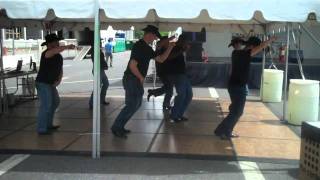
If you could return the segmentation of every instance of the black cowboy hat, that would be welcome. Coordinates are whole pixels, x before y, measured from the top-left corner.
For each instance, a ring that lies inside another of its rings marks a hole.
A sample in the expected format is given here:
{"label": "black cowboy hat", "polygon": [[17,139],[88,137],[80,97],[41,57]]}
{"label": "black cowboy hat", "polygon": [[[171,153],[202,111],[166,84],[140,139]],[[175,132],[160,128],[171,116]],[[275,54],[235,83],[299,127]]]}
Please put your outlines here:
{"label": "black cowboy hat", "polygon": [[229,45],[227,46],[229,47],[234,45],[238,43],[244,44],[245,42],[242,38],[238,37],[234,37],[231,41]]}
{"label": "black cowboy hat", "polygon": [[142,29],[144,32],[149,32],[155,34],[160,40],[161,38],[161,34],[159,33],[159,29],[156,27],[152,25],[147,25],[146,27]]}
{"label": "black cowboy hat", "polygon": [[47,45],[49,43],[62,40],[64,38],[60,38],[55,34],[49,34],[45,36],[45,42],[42,43],[41,46]]}

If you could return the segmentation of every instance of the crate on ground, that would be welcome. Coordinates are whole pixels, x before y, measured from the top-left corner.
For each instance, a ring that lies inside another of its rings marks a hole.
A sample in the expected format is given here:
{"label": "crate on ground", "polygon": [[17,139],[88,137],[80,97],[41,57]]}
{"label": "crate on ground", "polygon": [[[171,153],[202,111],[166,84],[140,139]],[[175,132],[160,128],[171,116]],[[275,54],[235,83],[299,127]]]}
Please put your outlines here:
{"label": "crate on ground", "polygon": [[300,170],[299,179],[302,180],[319,180],[320,178],[320,122],[304,122],[302,123],[301,132],[301,141],[300,162]]}

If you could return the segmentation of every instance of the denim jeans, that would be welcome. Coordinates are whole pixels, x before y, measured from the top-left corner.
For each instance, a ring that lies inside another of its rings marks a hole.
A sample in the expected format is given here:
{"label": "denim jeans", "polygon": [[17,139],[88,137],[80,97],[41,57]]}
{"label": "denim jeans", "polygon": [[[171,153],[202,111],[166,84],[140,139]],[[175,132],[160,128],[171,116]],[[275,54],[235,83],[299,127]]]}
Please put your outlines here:
{"label": "denim jeans", "polygon": [[227,135],[231,134],[236,124],[240,118],[243,113],[245,105],[246,99],[247,94],[248,96],[248,89],[247,85],[243,85],[245,86],[229,86],[228,88],[229,96],[230,94],[231,103],[229,107],[229,113],[226,117],[219,125],[216,130],[219,134],[223,133]]}
{"label": "denim jeans", "polygon": [[173,93],[173,86],[169,80],[167,76],[160,76],[160,78],[163,84],[163,86],[159,88],[153,89],[151,90],[151,94],[155,96],[156,97],[165,94],[164,100],[163,103],[163,107],[170,107],[170,103]]}
{"label": "denim jeans", "polygon": [[141,83],[134,75],[124,75],[123,80],[123,84],[125,91],[125,106],[121,111],[115,120],[112,127],[112,130],[122,130],[125,126],[128,121],[140,107],[142,102],[144,91],[143,85]]}
{"label": "denim jeans", "polygon": [[[100,74],[101,91],[100,96],[101,100],[100,100],[101,102],[105,101],[105,99],[108,87],[109,87],[109,82],[107,77],[103,69],[102,71],[101,69]],[[89,106],[92,107],[93,105],[93,92],[92,92],[89,102]]]}
{"label": "denim jeans", "polygon": [[57,90],[56,87],[50,84],[36,82],[36,86],[38,95],[40,101],[40,105],[38,114],[37,123],[37,131],[40,133],[47,132],[48,128],[52,127],[53,123],[54,114],[60,102],[60,98]]}
{"label": "denim jeans", "polygon": [[191,101],[193,96],[192,87],[190,81],[185,74],[179,74],[175,75],[169,75],[169,78],[171,82],[175,87],[177,94],[174,99],[174,105],[172,109],[170,117],[174,119],[183,117],[183,115]]}
{"label": "denim jeans", "polygon": [[107,64],[109,59],[110,59],[110,68],[112,65],[113,56],[112,53],[108,52],[105,53],[106,60]]}

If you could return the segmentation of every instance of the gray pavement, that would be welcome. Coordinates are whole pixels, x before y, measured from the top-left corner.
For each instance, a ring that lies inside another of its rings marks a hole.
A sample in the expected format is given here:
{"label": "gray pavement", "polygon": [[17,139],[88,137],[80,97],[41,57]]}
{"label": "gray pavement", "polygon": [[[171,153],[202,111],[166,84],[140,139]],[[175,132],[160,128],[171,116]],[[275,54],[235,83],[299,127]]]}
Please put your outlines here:
{"label": "gray pavement", "polygon": [[[0,176],[0,179],[17,180],[24,179],[41,180],[52,179],[56,180],[75,179],[127,179],[132,180],[155,179],[175,180],[179,179],[184,180],[195,180],[199,179],[206,180],[244,180],[253,179],[257,180],[261,179],[270,180],[290,180],[297,179],[298,173],[298,165],[291,163],[269,163],[257,162],[258,169],[254,169],[250,166],[250,162],[223,161],[215,160],[203,160],[187,159],[165,158],[135,157],[103,157],[100,159],[91,159],[91,157],[77,156],[57,156],[33,155],[28,158],[17,165],[7,172]],[[247,163],[247,166],[239,165]]]}

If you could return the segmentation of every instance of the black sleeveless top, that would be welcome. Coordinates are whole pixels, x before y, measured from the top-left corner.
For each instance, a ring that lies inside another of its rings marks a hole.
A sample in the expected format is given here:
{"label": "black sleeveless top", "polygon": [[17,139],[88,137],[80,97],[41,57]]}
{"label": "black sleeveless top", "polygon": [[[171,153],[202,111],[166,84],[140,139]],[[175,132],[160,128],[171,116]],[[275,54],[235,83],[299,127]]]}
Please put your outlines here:
{"label": "black sleeveless top", "polygon": [[47,51],[46,49],[41,55],[40,63],[40,67],[36,78],[36,82],[38,82],[50,84],[54,84],[55,81],[59,80],[60,73],[62,72],[63,60],[61,54],[57,54],[50,58],[45,58],[45,54]]}

